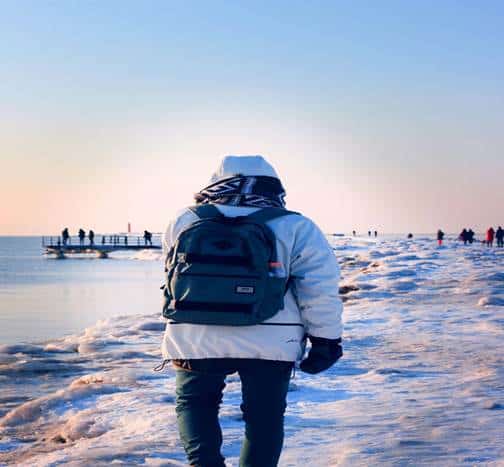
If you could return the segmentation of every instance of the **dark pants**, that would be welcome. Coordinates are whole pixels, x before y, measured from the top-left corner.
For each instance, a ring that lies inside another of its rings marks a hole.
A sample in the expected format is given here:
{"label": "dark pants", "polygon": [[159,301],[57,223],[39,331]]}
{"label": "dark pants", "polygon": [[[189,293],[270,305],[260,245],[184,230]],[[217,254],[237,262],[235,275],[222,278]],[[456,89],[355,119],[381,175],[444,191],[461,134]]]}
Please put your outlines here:
{"label": "dark pants", "polygon": [[218,419],[218,412],[227,375],[238,372],[242,385],[242,401],[241,408],[245,425],[245,436],[240,455],[240,467],[276,467],[282,449],[284,432],[283,427],[286,399],[293,363],[252,359],[203,359],[195,360],[176,361],[176,410],[180,435],[190,466],[205,467],[225,467],[224,459],[220,451],[222,443],[222,434]]}

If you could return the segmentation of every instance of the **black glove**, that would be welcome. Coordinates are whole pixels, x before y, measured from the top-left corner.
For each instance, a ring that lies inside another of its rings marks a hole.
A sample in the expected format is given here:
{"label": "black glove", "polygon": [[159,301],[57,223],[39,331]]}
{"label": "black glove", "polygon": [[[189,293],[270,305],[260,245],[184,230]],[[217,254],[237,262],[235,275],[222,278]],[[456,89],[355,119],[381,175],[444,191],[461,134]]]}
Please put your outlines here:
{"label": "black glove", "polygon": [[324,371],[331,367],[343,354],[341,343],[341,338],[335,339],[328,339],[307,335],[312,345],[307,358],[302,361],[299,368],[304,372],[314,374]]}

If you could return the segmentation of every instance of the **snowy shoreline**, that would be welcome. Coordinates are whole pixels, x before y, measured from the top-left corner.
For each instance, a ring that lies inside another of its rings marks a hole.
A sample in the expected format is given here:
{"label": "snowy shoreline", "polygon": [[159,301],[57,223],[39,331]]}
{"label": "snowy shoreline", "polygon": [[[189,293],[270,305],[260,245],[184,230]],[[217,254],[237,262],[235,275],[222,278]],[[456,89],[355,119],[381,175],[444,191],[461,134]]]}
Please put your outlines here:
{"label": "snowy shoreline", "polygon": [[[280,466],[389,465],[501,465],[504,461],[504,355],[501,349],[504,332],[504,250],[488,249],[480,245],[465,246],[451,241],[441,248],[431,240],[422,238],[411,241],[401,240],[333,239],[335,252],[342,266],[345,306],[344,358],[333,368],[317,378],[297,372],[290,388],[286,418],[286,438]],[[174,372],[169,366],[160,374],[151,370],[160,360],[160,342],[164,325],[160,313],[104,319],[83,333],[37,345],[0,345],[0,465],[106,465],[113,461],[121,465],[186,465],[176,428],[174,406]],[[234,374],[228,380],[221,416],[224,433],[224,452],[230,465],[236,465],[243,428],[239,408],[239,381]]]}

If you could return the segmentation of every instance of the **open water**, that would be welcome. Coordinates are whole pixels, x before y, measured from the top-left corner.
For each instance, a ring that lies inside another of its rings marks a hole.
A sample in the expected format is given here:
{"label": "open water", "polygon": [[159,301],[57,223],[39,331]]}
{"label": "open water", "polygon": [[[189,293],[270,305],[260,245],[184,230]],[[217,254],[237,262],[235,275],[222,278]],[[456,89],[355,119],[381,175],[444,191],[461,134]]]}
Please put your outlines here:
{"label": "open water", "polygon": [[112,254],[109,259],[103,260],[84,256],[58,260],[44,255],[40,237],[0,237],[0,344],[40,342],[78,332],[102,319],[120,315],[160,312],[161,298],[159,287],[163,281],[162,262],[145,260],[160,257],[161,253],[152,251],[136,253],[126,252]]}

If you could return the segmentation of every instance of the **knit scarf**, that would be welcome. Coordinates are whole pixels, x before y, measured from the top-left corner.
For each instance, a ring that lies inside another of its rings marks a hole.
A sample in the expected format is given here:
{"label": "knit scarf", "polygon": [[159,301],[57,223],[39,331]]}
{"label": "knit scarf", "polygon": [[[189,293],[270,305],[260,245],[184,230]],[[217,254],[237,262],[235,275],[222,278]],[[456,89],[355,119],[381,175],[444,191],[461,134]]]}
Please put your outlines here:
{"label": "knit scarf", "polygon": [[277,178],[265,176],[248,176],[236,175],[221,180],[206,187],[194,196],[197,204],[215,203],[236,206],[243,206],[264,208],[265,207],[285,207],[285,191],[281,183]]}

